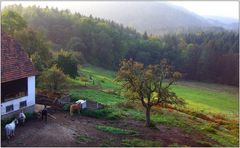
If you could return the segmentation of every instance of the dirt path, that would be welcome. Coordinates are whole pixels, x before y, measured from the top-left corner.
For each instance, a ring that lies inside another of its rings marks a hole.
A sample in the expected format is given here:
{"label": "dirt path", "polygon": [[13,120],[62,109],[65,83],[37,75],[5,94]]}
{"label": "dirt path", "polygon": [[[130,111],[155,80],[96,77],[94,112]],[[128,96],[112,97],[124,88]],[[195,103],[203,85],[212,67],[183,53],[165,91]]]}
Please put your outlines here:
{"label": "dirt path", "polygon": [[[144,123],[141,121],[137,121],[129,119],[118,120],[114,120],[96,119],[82,116],[78,116],[70,117],[68,113],[57,111],[53,113],[57,119],[48,118],[47,124],[39,119],[33,121],[29,121],[23,126],[18,126],[16,130],[16,136],[11,139],[8,144],[6,140],[2,140],[2,146],[101,146],[106,142],[112,146],[121,146],[121,141],[124,139],[130,139],[135,138],[158,141],[160,142],[162,146],[167,146],[176,143],[180,145],[193,146],[207,146],[206,144],[202,144],[197,141],[208,141],[214,143],[213,141],[209,141],[207,137],[198,133],[188,133],[181,129],[176,127],[172,127],[163,125],[158,125],[156,129],[151,129],[144,127]],[[110,133],[103,132],[96,129],[96,125],[107,125],[120,128],[133,130],[139,133],[136,135],[114,135]]]}

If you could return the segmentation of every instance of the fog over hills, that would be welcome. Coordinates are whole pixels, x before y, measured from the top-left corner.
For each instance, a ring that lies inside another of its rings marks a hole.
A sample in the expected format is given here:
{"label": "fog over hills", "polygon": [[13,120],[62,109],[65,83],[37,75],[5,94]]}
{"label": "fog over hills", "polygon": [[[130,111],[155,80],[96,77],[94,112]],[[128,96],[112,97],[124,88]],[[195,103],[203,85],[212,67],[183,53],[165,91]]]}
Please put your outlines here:
{"label": "fog over hills", "polygon": [[142,32],[146,31],[152,34],[162,34],[171,32],[175,32],[192,31],[201,29],[204,30],[212,29],[219,30],[223,29],[218,27],[222,27],[225,29],[234,29],[234,30],[238,29],[238,24],[237,20],[232,19],[228,18],[214,17],[208,17],[200,16],[181,7],[166,3],[158,2],[100,2],[98,3],[92,3],[90,7],[86,7],[82,6],[74,10],[83,14],[88,15],[92,14],[94,17],[98,17],[106,19],[112,20],[130,27],[136,28],[137,31]]}
{"label": "fog over hills", "polygon": [[239,28],[239,23],[237,19],[227,17],[211,16],[203,16],[207,19],[208,23],[209,23],[216,26],[221,26],[225,28],[225,29],[236,30]]}
{"label": "fog over hills", "polygon": [[26,6],[37,4],[41,7],[52,7],[57,8],[63,10],[68,9],[72,12],[79,12],[80,14],[88,16],[91,15],[94,17],[111,20],[118,23],[131,27],[135,28],[137,31],[142,33],[146,31],[150,34],[161,35],[168,33],[194,32],[199,31],[216,31],[214,32],[225,30],[223,29],[238,31],[239,27],[239,20],[227,17],[213,16],[201,16],[183,7],[175,5],[169,2],[163,2],[151,1],[145,2],[141,1],[137,2],[128,1],[120,2],[113,1],[103,2],[96,2],[91,1],[87,2],[68,2],[58,3],[48,2],[40,3],[42,2],[22,3]]}

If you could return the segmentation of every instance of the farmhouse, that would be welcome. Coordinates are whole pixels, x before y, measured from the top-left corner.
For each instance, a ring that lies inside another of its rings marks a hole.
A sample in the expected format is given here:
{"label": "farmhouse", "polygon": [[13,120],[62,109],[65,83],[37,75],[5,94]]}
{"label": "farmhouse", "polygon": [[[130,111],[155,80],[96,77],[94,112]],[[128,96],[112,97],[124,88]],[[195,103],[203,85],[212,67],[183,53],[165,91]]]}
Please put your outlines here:
{"label": "farmhouse", "polygon": [[5,33],[1,33],[1,117],[4,118],[9,117],[17,113],[22,109],[26,112],[30,112],[34,111],[35,101],[35,76],[37,72],[27,54],[23,51],[18,43],[12,38]]}

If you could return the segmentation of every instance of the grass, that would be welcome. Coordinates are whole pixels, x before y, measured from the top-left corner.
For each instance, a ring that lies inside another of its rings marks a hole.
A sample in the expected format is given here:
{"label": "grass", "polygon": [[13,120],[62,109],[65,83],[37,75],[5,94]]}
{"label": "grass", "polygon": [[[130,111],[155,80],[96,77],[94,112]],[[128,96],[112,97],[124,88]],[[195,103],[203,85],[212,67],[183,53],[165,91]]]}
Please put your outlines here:
{"label": "grass", "polygon": [[109,107],[107,108],[96,110],[86,109],[81,111],[81,115],[82,115],[95,118],[103,118],[111,120],[118,119],[121,117],[121,113],[117,112],[113,109]]}
{"label": "grass", "polygon": [[[114,80],[116,76],[115,72],[108,70],[103,69],[98,67],[92,66],[87,66],[89,67],[84,67],[80,68],[80,74],[84,76],[89,79],[89,83],[88,81],[87,85],[94,85],[99,86],[103,88],[116,89],[118,89],[120,87],[117,82],[114,81]],[[94,80],[94,84],[93,83],[90,79],[90,77]],[[83,82],[82,84],[84,84]]]}
{"label": "grass", "polygon": [[106,139],[102,141],[101,142],[100,147],[111,147],[113,145],[113,141],[112,143],[113,139]]}
{"label": "grass", "polygon": [[238,114],[238,106],[239,102],[238,97],[236,94],[231,94],[227,92],[222,92],[214,90],[205,89],[201,89],[196,87],[190,87],[186,86],[174,85],[172,89],[178,96],[184,98],[187,103],[188,103],[187,107],[196,110],[200,111],[216,113],[233,114]]}
{"label": "grass", "polygon": [[[178,82],[177,85],[172,85],[172,89],[178,96],[183,98],[188,103],[187,107],[194,110],[199,111],[207,113],[209,112],[213,113],[232,114],[238,114],[238,106],[239,102],[238,97],[238,89],[235,87],[223,85],[215,84],[211,84],[196,82],[188,82],[184,81],[182,82]],[[80,73],[89,79],[90,75],[95,82],[95,85],[100,84],[102,90],[107,89],[117,91],[120,87],[119,83],[114,82],[116,74],[115,72],[97,67],[91,66],[86,67],[80,67]],[[90,91],[83,91],[81,94],[87,97],[98,97],[96,98],[91,98],[97,101],[107,104],[114,103],[118,102],[118,96],[111,100],[111,97],[106,98],[100,96],[104,94],[98,92]],[[84,83],[79,80],[72,80],[82,85]],[[92,82],[88,82],[86,85],[93,86]],[[99,95],[101,98],[98,98]]]}
{"label": "grass", "polygon": [[146,140],[135,138],[133,139],[126,139],[122,140],[122,146],[125,147],[160,147],[161,145],[162,144],[158,141]]}
{"label": "grass", "polygon": [[[114,82],[115,74],[114,72],[91,66],[89,67],[83,67],[80,69],[81,75],[88,78],[91,76],[95,84],[91,81],[87,82],[87,86],[83,89],[71,89],[70,92],[71,97],[75,99],[85,99],[99,102],[107,106],[106,108],[99,110],[86,110],[81,114],[96,118],[116,119],[123,118],[131,118],[136,120],[145,121],[145,115],[144,108],[138,105],[137,107],[132,107],[127,104],[123,105],[125,100],[115,92],[120,87],[119,83]],[[187,103],[186,109],[197,113],[201,113],[207,115],[222,115],[224,116],[238,118],[238,88],[223,85],[194,82],[188,82],[184,81],[172,86],[172,90],[180,97],[184,99]],[[196,120],[198,117],[191,114],[187,115],[186,114],[166,109],[153,108],[151,115],[151,120],[156,124],[164,124],[170,126],[180,127],[189,133],[198,131],[199,132],[218,142],[222,146],[238,146],[238,134],[232,134],[231,131],[223,131],[208,121],[202,121]],[[149,146],[160,145],[160,142],[138,139],[126,139],[122,141],[122,146]],[[103,125],[97,128],[104,130],[107,132],[120,132],[124,129],[116,129],[113,127],[107,127]],[[84,87],[84,81],[83,83],[80,78],[75,80],[70,80],[75,84]],[[111,145],[108,140],[102,144],[105,145]],[[208,143],[204,143],[204,141],[199,141],[200,144],[211,145]]]}
{"label": "grass", "polygon": [[112,105],[120,102],[123,101],[123,98],[120,96],[112,94],[107,93],[102,91],[89,89],[84,89],[86,90],[71,90],[69,93],[71,98],[76,100],[80,99],[84,99],[89,100],[96,101],[103,104],[108,105]]}
{"label": "grass", "polygon": [[203,145],[205,146],[203,147],[212,147],[214,146],[210,143],[206,141],[198,140],[197,143]]}
{"label": "grass", "polygon": [[96,129],[104,132],[108,132],[109,133],[118,135],[119,134],[127,135],[130,134],[136,134],[137,132],[136,131],[123,129],[110,126],[102,125],[96,125]]}
{"label": "grass", "polygon": [[78,135],[76,138],[76,143],[80,144],[83,143],[87,143],[95,140],[95,138],[87,136],[88,135]]}
{"label": "grass", "polygon": [[224,146],[231,147],[235,147],[239,145],[239,141],[238,137],[233,136],[227,133],[221,132],[222,131],[217,131],[217,132],[213,134],[214,133],[207,133],[208,136],[212,139],[216,141]]}

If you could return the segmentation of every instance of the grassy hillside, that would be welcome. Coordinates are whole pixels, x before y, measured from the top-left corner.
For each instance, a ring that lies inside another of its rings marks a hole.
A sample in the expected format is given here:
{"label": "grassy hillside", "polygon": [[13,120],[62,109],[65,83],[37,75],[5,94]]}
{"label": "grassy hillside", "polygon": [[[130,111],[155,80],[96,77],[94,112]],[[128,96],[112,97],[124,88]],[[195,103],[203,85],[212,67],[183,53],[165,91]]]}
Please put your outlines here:
{"label": "grassy hillside", "polygon": [[[238,89],[234,87],[214,84],[210,84],[195,82],[179,82],[171,88],[178,96],[183,98],[187,103],[187,107],[193,110],[209,113],[208,112],[212,113],[233,114],[238,114],[238,106],[239,102],[238,97]],[[115,76],[116,76],[115,72],[92,66],[87,67],[81,67],[80,72],[81,76],[75,80],[71,80],[78,84],[85,85],[85,83],[85,82],[81,81],[81,77],[85,77],[89,80],[86,83],[87,86],[91,87],[92,86],[98,87],[101,91],[97,92],[93,90],[83,90],[78,94],[84,96],[91,98],[97,98],[98,95],[101,98],[106,98],[103,93],[109,92],[116,93],[120,87],[118,83],[114,81]],[[98,99],[98,101],[108,104],[109,102],[116,103],[119,101],[115,98],[107,97],[109,101],[105,99],[101,100]],[[94,84],[89,78],[90,76],[94,80]],[[118,100],[121,101],[121,99]]]}
{"label": "grassy hillside", "polygon": [[[211,139],[218,142],[220,144],[212,144],[212,146],[234,146],[238,145],[238,88],[220,85],[194,82],[187,82],[179,82],[171,88],[179,96],[185,99],[187,103],[185,110],[190,112],[180,112],[170,109],[164,109],[157,107],[153,107],[151,120],[156,124],[171,126],[181,128],[190,133],[201,132]],[[114,81],[115,77],[115,72],[106,70],[92,66],[85,67],[81,67],[79,71],[80,75],[76,80],[69,79],[69,81],[72,86],[69,90],[71,97],[75,99],[84,99],[96,101],[106,105],[105,109],[94,111],[88,111],[81,113],[88,116],[97,118],[116,119],[123,118],[121,119],[130,118],[139,121],[145,121],[145,114],[144,109],[140,104],[134,103],[126,103],[124,98],[121,96],[119,91],[120,85]],[[220,123],[219,121],[227,122],[227,124]],[[211,119],[205,118],[207,116],[211,117]]]}

